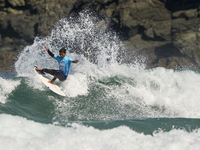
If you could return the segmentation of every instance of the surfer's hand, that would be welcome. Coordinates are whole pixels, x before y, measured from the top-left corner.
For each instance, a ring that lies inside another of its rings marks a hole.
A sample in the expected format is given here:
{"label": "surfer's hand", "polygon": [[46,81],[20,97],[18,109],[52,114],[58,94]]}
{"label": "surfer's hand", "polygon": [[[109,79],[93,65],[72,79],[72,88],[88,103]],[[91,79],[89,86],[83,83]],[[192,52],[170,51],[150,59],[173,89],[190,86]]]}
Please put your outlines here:
{"label": "surfer's hand", "polygon": [[73,63],[78,63],[80,61],[78,60],[73,60]]}
{"label": "surfer's hand", "polygon": [[49,50],[45,45],[44,48],[48,51]]}

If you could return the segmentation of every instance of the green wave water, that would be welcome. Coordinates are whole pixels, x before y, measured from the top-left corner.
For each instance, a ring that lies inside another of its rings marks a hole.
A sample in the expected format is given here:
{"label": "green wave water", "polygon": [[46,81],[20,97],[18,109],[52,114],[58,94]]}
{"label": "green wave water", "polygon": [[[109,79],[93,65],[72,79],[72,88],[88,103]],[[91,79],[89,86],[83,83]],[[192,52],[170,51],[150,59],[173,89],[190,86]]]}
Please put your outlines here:
{"label": "green wave water", "polygon": [[[142,97],[130,97],[130,91],[127,90],[123,95],[119,95],[119,93],[114,92],[114,94],[110,91],[124,91],[124,85],[128,84],[135,88],[141,88],[141,85],[138,87],[138,83],[143,82],[137,79],[118,76],[109,77],[98,79],[87,79],[88,85],[88,89],[87,93],[73,97],[68,96],[66,97],[59,96],[51,91],[35,78],[25,77],[16,77],[15,75],[5,74],[1,74],[1,80],[4,80],[11,84],[19,82],[17,86],[12,91],[4,95],[7,96],[5,103],[0,103],[0,114],[7,114],[24,117],[30,120],[46,124],[53,124],[61,126],[66,126],[72,123],[76,123],[94,127],[101,130],[106,130],[122,126],[126,126],[135,131],[140,133],[149,134],[162,130],[163,131],[169,131],[173,129],[180,129],[191,132],[199,128],[200,120],[198,117],[198,112],[193,112],[198,103],[198,99],[196,104],[190,104],[189,100],[187,105],[192,105],[194,108],[184,116],[182,114],[178,114],[179,110],[179,105],[174,109],[166,105],[166,101],[160,102],[163,105],[150,105],[143,100]],[[144,73],[151,74],[153,71],[158,73],[164,70],[166,75],[168,71],[175,75],[184,74],[192,74],[198,76],[199,73],[191,70],[185,71],[182,70],[178,71],[159,68],[152,70],[144,70]],[[34,79],[40,85],[35,87],[32,84]],[[154,84],[153,91],[159,90]],[[181,98],[183,93],[178,93]],[[148,82],[143,83],[145,87]],[[171,88],[175,88],[173,83]],[[1,89],[4,88],[1,83]],[[188,98],[192,99],[195,97],[188,97]],[[193,113],[197,115],[193,117]],[[187,87],[182,87],[187,89]]]}

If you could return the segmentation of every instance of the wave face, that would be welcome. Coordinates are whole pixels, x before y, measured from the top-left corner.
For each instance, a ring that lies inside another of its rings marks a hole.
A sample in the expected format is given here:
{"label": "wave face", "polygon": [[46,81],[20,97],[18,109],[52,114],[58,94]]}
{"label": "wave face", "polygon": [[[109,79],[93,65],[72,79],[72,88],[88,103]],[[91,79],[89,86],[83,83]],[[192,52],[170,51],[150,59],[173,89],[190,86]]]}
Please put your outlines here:
{"label": "wave face", "polygon": [[[178,146],[181,149],[197,149],[200,141],[199,134],[200,103],[199,99],[200,95],[200,80],[199,71],[184,69],[166,69],[161,67],[150,69],[145,69],[145,57],[135,57],[130,60],[122,43],[115,32],[105,30],[104,24],[97,23],[99,18],[93,16],[91,12],[86,11],[73,18],[64,18],[57,23],[49,36],[42,38],[36,37],[33,44],[25,47],[19,55],[15,65],[16,75],[4,73],[0,73],[0,142],[3,148],[7,149],[7,145],[3,144],[9,141],[15,145],[17,140],[18,149],[26,149],[26,146],[39,149],[46,144],[46,149],[53,149],[59,145],[62,149],[66,149],[71,142],[71,149],[86,149],[87,147],[93,149],[103,149],[107,145],[106,149],[128,149],[132,148],[137,149],[170,149]],[[80,60],[78,64],[72,64],[70,72],[67,80],[63,82],[57,81],[56,82],[68,96],[64,97],[57,95],[44,86],[34,73],[34,65],[46,68],[58,69],[57,61],[51,58],[44,49],[44,45],[48,47],[54,54],[58,54],[59,49],[63,47],[67,48],[67,56],[71,58]],[[181,146],[180,137],[186,139],[185,145]],[[93,139],[99,142],[92,145]],[[149,143],[160,143],[155,146]],[[80,147],[76,145],[79,140]],[[13,149],[12,144],[9,149]],[[66,143],[66,137],[68,140],[67,145]],[[174,146],[170,139],[175,143]]]}
{"label": "wave face", "polygon": [[[44,86],[38,78],[34,74],[27,77],[4,78],[0,78],[1,90],[1,95],[0,99],[2,106],[6,108],[5,113],[9,113],[27,117],[36,118],[44,117],[43,119],[63,124],[64,122],[73,121],[112,120],[140,119],[149,118],[161,118],[165,117],[170,118],[199,118],[199,103],[198,80],[200,80],[199,73],[191,70],[175,70],[159,68],[137,71],[129,67],[121,65],[115,65],[114,70],[110,69],[108,74],[93,73],[93,75],[84,74],[83,72],[76,71],[72,74],[70,74],[68,79],[61,84],[58,80],[57,82],[63,89],[67,96],[63,97],[57,95]],[[77,68],[79,64],[75,64]],[[19,108],[15,108],[17,104]],[[10,107],[13,107],[11,112]]]}
{"label": "wave face", "polygon": [[[160,68],[149,69],[145,69],[145,64],[135,58],[135,62],[130,64],[125,63],[128,58],[123,45],[114,31],[106,31],[103,24],[97,24],[98,18],[93,16],[93,14],[87,11],[80,13],[76,18],[64,18],[57,23],[50,36],[42,39],[37,37],[32,45],[28,46],[21,52],[15,65],[18,78],[23,77],[20,84],[23,88],[28,89],[32,95],[26,94],[27,99],[31,98],[38,93],[36,97],[44,97],[41,99],[51,100],[55,106],[47,113],[55,112],[53,119],[58,120],[118,120],[138,118],[173,117],[178,117],[199,118],[199,103],[198,99],[199,95],[198,88],[199,73],[191,70],[176,70]],[[61,83],[57,81],[66,94],[67,98],[62,98],[57,96],[44,87],[34,73],[33,68],[34,65],[42,67],[57,69],[58,65],[56,61],[49,56],[44,48],[45,44],[54,54],[58,54],[59,49],[63,47],[67,48],[67,56],[79,60],[79,64],[72,64],[69,76],[67,80]],[[13,88],[17,86],[13,80]],[[23,92],[19,90],[17,93]],[[47,92],[47,94],[42,93]]]}

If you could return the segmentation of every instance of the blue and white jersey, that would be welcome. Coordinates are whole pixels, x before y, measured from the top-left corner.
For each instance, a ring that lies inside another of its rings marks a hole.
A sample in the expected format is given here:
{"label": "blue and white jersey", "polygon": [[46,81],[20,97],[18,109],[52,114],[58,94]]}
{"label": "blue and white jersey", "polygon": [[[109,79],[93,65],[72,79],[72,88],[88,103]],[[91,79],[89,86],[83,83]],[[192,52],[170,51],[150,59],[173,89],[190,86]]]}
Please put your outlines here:
{"label": "blue and white jersey", "polygon": [[59,69],[65,76],[69,76],[68,75],[70,68],[71,62],[74,60],[71,58],[69,58],[66,56],[62,59],[60,56],[54,55],[54,59],[56,59],[58,61],[59,65]]}

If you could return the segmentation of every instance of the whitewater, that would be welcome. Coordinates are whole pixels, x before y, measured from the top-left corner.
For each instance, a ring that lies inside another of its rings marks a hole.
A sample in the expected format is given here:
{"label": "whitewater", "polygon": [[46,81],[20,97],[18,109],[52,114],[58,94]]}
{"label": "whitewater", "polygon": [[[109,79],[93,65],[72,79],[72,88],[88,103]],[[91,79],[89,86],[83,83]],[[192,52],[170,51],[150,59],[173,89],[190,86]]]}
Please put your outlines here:
{"label": "whitewater", "polygon": [[[200,146],[200,91],[200,71],[188,69],[167,69],[160,67],[148,69],[145,65],[146,60],[145,56],[139,56],[132,58],[126,54],[126,49],[116,33],[111,29],[107,30],[104,23],[98,23],[98,17],[94,17],[89,11],[84,11],[79,13],[77,17],[64,18],[59,21],[55,26],[50,35],[44,38],[36,37],[32,45],[27,45],[20,53],[15,64],[15,69],[16,73],[11,74],[3,72],[0,75],[0,150],[9,149],[15,150],[30,149],[52,150],[57,149],[64,150],[68,149],[73,150],[85,149],[92,150],[117,150],[142,149],[146,150],[151,149],[166,150],[170,149],[183,150],[199,150]],[[55,55],[64,46],[67,50],[67,56],[74,59],[78,59],[79,63],[71,65],[71,69],[67,80],[63,82],[55,81],[63,90],[67,96],[63,97],[56,94],[51,91],[43,85],[34,72],[34,66],[45,68],[57,69],[58,65],[56,61],[49,56],[43,46],[47,46]]]}

